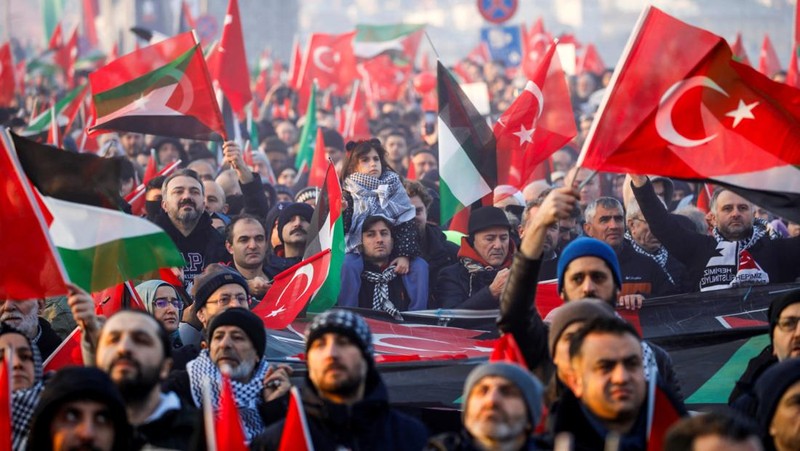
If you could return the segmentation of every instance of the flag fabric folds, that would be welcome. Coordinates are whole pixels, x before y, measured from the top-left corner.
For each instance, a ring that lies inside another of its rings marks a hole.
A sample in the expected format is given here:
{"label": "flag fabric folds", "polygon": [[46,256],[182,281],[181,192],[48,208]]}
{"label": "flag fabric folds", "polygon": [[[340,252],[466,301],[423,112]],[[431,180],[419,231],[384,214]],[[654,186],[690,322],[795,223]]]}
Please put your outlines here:
{"label": "flag fabric folds", "polygon": [[117,59],[89,76],[97,118],[96,123],[90,130],[90,134],[114,130],[129,131],[184,138],[221,141],[225,135],[224,126],[201,50],[193,34],[188,32],[131,53]]}
{"label": "flag fabric folds", "polygon": [[239,13],[238,0],[230,0],[225,18],[221,38],[213,54],[208,61],[208,67],[211,78],[216,81],[230,103],[235,114],[242,119],[245,115],[245,106],[252,101],[252,94],[250,90],[250,83],[241,22]]}
{"label": "flag fabric folds", "polygon": [[216,446],[214,449],[220,450],[241,451],[246,451],[249,449],[246,442],[246,438],[231,385],[230,378],[227,374],[222,374],[219,406],[216,419],[214,423],[215,429]]}
{"label": "flag fabric folds", "polygon": [[0,285],[0,299],[11,299],[22,300],[62,295],[67,293],[66,283],[67,273],[48,234],[48,220],[39,207],[35,195],[13,150],[13,142],[6,131],[1,131],[0,136],[0,171],[3,175],[0,179],[0,208],[3,212],[0,222],[0,247],[7,256],[26,256],[22,258],[5,258],[0,261],[0,271],[3,275]]}
{"label": "flag fabric folds", "polygon": [[354,52],[357,57],[368,59],[386,53],[402,56],[405,61],[413,63],[421,40],[424,25],[420,24],[401,24],[376,25],[356,24],[356,33],[353,43]]}
{"label": "flag fabric folds", "polygon": [[13,63],[10,43],[7,42],[0,47],[0,107],[6,108],[11,106],[16,92],[15,73],[16,69]]}
{"label": "flag fabric folds", "polygon": [[329,160],[325,178],[310,224],[306,250],[304,260],[326,250],[331,249],[328,276],[310,302],[308,310],[312,312],[321,312],[333,306],[337,301],[341,285],[340,270],[343,264],[345,252],[344,243],[344,228],[342,214],[342,193],[334,166]]}
{"label": "flag fabric folds", "polygon": [[312,163],[318,126],[316,116],[316,99],[317,87],[315,82],[311,87],[311,93],[308,102],[305,122],[299,138],[297,156],[295,162],[295,167],[299,174],[309,171]]}
{"label": "flag fabric folds", "polygon": [[758,71],[767,76],[767,77],[771,77],[778,72],[781,71],[781,67],[779,59],[768,34],[765,34],[762,42],[762,46],[759,57],[759,64]]}
{"label": "flag fabric folds", "polygon": [[553,43],[543,58],[532,79],[528,81],[524,89],[519,96],[499,119],[493,129],[497,142],[497,150],[498,184],[514,185],[521,190],[536,177],[534,170],[554,152],[569,142],[577,133],[566,79],[557,57],[554,57],[557,46]]}
{"label": "flag fabric folds", "polygon": [[260,303],[253,309],[253,313],[259,316],[268,329],[283,329],[293,322],[330,275],[340,276],[338,271],[334,273],[330,271],[331,250],[325,250],[311,257],[303,259],[302,261],[278,274],[274,279],[272,285]]}
{"label": "flag fabric folds", "polygon": [[459,211],[488,194],[497,186],[497,167],[494,135],[486,122],[466,96],[454,78],[441,62],[438,62],[438,84],[439,106],[438,125],[439,141],[440,203],[441,221],[443,225]]}
{"label": "flag fabric folds", "polygon": [[721,37],[686,24],[652,7],[645,10],[607,90],[607,96],[600,108],[584,145],[578,164],[589,169],[612,172],[654,174],[690,180],[707,181],[732,187],[753,202],[781,216],[800,219],[796,206],[800,196],[800,129],[800,90],[773,81],[751,68],[732,59],[731,50]]}

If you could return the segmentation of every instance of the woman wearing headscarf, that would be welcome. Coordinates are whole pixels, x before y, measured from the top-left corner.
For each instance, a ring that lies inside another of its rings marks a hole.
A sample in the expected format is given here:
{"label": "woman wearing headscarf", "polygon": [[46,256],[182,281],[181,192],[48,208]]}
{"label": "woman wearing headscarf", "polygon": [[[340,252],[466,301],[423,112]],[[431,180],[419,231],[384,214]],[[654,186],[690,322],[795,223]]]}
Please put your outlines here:
{"label": "woman wearing headscarf", "polygon": [[140,283],[135,288],[140,297],[141,297],[147,311],[163,324],[170,335],[170,343],[174,349],[182,346],[178,330],[183,308],[183,303],[174,287],[165,281],[155,279]]}
{"label": "woman wearing headscarf", "polygon": [[12,349],[11,372],[12,390],[12,449],[25,449],[32,417],[44,386],[42,360],[37,346],[32,346],[29,339],[21,332],[5,324],[0,324],[0,354],[4,357],[8,348]]}

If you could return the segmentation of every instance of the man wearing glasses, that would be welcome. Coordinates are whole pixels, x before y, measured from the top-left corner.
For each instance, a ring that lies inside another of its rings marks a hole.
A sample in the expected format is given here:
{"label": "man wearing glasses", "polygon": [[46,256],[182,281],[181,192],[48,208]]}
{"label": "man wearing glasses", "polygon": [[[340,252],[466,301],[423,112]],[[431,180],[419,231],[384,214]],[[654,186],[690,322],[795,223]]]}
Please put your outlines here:
{"label": "man wearing glasses", "polygon": [[729,405],[755,418],[757,403],[755,397],[755,387],[759,383],[758,379],[766,370],[777,363],[788,359],[800,357],[800,330],[798,326],[800,319],[800,290],[793,290],[776,298],[771,302],[768,312],[769,328],[771,344],[764,348],[760,354],[749,361],[747,368],[736,384],[729,398]]}

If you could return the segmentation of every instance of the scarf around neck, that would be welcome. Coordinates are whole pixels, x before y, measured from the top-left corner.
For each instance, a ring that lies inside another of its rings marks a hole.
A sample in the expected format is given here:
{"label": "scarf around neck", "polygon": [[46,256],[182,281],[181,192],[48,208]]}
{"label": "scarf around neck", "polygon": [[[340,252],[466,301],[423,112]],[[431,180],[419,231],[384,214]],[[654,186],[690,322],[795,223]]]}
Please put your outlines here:
{"label": "scarf around neck", "polygon": [[403,320],[401,314],[389,298],[389,284],[398,275],[394,272],[396,267],[393,265],[381,272],[363,271],[361,277],[368,281],[375,284],[375,288],[373,292],[372,310],[387,312],[396,320]]}
{"label": "scarf around neck", "polygon": [[414,219],[416,215],[415,209],[412,205],[399,177],[395,172],[386,171],[378,178],[364,174],[354,173],[345,178],[344,189],[352,195],[353,211],[350,229],[346,237],[346,252],[358,252],[357,248],[361,243],[361,234],[364,221],[371,216],[383,216],[394,226]]}

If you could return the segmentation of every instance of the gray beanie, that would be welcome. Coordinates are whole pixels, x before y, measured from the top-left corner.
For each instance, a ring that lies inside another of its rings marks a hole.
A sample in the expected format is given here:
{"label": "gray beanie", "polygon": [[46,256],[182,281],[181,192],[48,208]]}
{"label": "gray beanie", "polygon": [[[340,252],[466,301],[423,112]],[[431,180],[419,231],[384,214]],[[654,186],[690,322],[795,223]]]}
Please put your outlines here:
{"label": "gray beanie", "polygon": [[337,333],[346,336],[352,340],[355,345],[359,347],[365,359],[370,365],[374,365],[374,350],[372,342],[372,334],[366,321],[358,314],[348,310],[330,309],[314,317],[311,323],[307,328],[305,332],[306,346],[306,354],[314,340],[329,332]]}
{"label": "gray beanie", "polygon": [[543,387],[539,380],[528,371],[520,366],[513,364],[501,362],[494,362],[480,365],[473,369],[468,376],[465,382],[462,398],[462,422],[464,417],[468,400],[473,387],[482,379],[489,376],[497,376],[502,377],[508,380],[518,387],[521,392],[527,408],[529,422],[532,428],[537,426],[542,415],[543,407]]}
{"label": "gray beanie", "polygon": [[559,338],[568,326],[577,321],[583,321],[587,322],[600,317],[611,318],[616,316],[612,307],[607,303],[598,299],[590,298],[586,299],[571,301],[552,310],[543,321],[550,324],[548,336],[548,348],[552,358],[555,354],[555,347]]}

